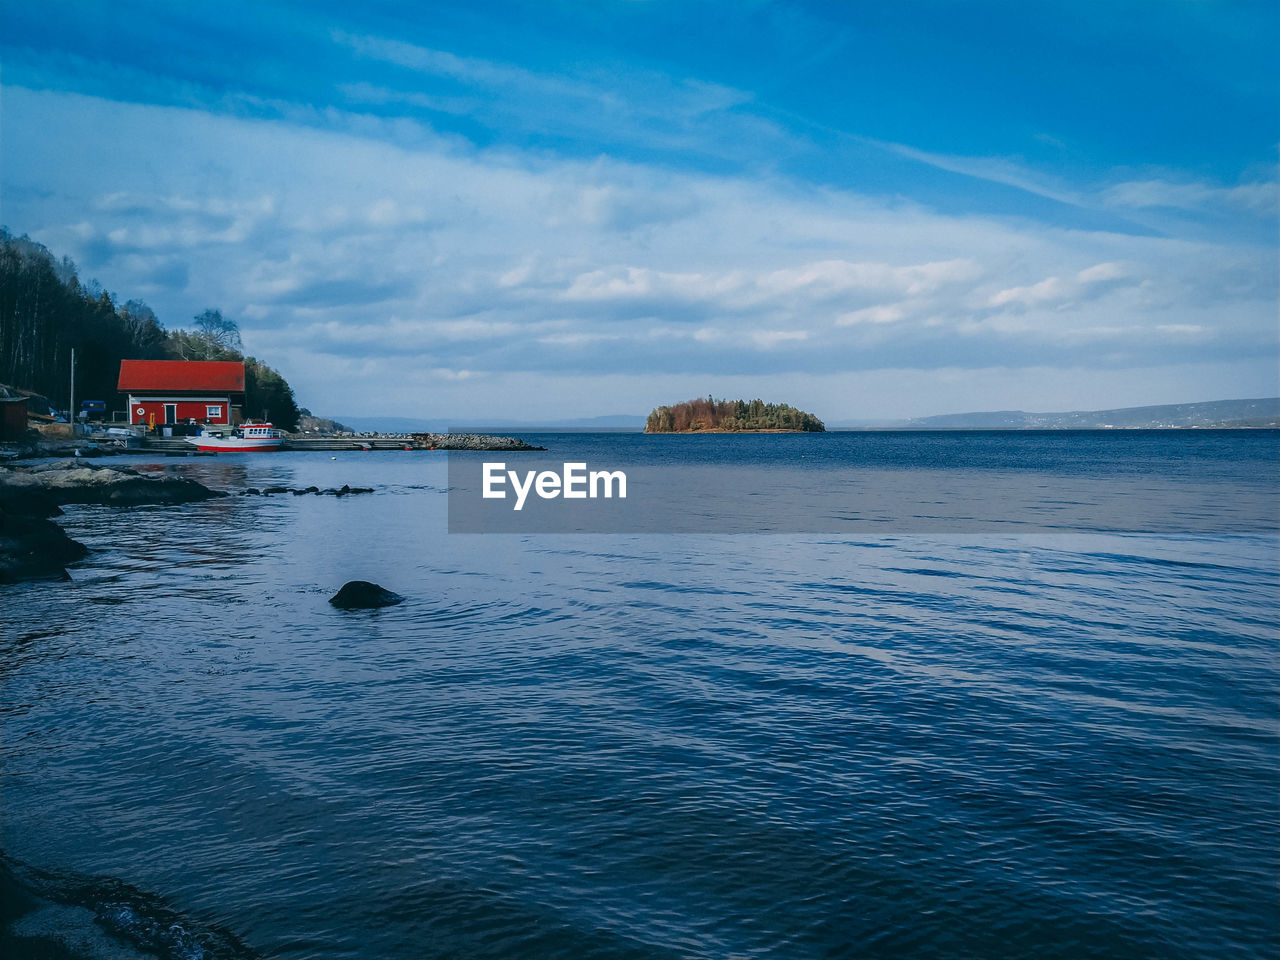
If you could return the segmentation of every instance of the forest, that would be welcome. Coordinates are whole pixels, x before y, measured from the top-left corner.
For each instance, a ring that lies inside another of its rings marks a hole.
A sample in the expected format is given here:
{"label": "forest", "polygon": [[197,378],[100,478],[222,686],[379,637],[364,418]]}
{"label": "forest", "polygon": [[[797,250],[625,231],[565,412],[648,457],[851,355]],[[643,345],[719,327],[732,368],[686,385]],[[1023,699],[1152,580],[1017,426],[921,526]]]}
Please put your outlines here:
{"label": "forest", "polygon": [[645,428],[645,433],[681,433],[705,431],[740,432],[761,431],[824,432],[824,423],[814,415],[784,404],[765,403],[758,398],[750,401],[717,399],[709,396],[669,406],[659,406],[648,415]]}
{"label": "forest", "polygon": [[39,243],[0,228],[0,382],[41,395],[63,410],[69,405],[71,350],[76,352],[76,400],[104,400],[109,410],[121,407],[116,387],[121,359],[243,360],[246,367],[244,417],[270,419],[276,426],[289,431],[296,429],[299,413],[292,390],[283,376],[263,362],[243,354],[238,324],[212,308],[193,318],[190,329],[167,330],[151,308],[136,298],[119,303],[95,281],[81,282],[74,263],[65,256],[60,259]]}

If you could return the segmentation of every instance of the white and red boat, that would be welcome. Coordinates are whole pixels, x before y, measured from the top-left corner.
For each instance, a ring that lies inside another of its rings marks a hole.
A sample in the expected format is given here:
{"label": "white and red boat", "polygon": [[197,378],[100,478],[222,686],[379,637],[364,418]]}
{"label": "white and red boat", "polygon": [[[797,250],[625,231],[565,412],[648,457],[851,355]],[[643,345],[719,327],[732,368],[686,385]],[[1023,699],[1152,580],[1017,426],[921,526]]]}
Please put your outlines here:
{"label": "white and red boat", "polygon": [[276,429],[269,423],[246,423],[237,427],[228,435],[202,431],[199,436],[187,438],[187,442],[195,444],[198,450],[214,452],[264,452],[280,450],[284,437],[284,432]]}

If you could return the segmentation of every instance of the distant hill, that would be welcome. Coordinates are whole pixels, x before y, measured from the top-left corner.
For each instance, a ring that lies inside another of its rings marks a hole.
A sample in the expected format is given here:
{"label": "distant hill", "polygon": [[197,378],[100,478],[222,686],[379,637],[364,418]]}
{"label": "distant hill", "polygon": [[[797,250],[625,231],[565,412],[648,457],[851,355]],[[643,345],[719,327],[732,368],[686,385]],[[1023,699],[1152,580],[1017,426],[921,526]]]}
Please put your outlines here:
{"label": "distant hill", "polygon": [[496,429],[534,431],[579,430],[622,431],[643,429],[645,417],[632,415],[608,415],[598,417],[543,420],[480,419],[470,420],[448,419],[419,419],[389,416],[355,417],[344,416],[337,418],[354,430],[364,432],[442,432],[451,431],[482,432]]}
{"label": "distant hill", "polygon": [[1280,398],[1262,398],[1134,407],[1094,411],[1078,411],[1051,413],[1032,413],[1021,411],[996,411],[941,415],[898,421],[866,422],[846,422],[840,426],[855,429],[887,428],[898,429],[1089,429],[1224,428],[1280,427]]}
{"label": "distant hill", "polygon": [[642,429],[645,422],[645,417],[634,415],[607,415],[595,417],[557,420],[546,422],[543,426],[585,429]]}
{"label": "distant hill", "polygon": [[[850,419],[827,424],[829,429],[1065,429],[1146,428],[1247,428],[1280,427],[1280,398],[1266,398],[1053,413],[1035,413],[1020,411],[997,411],[942,415],[911,419]],[[385,416],[342,416],[334,419],[357,432],[422,432],[515,430],[534,431],[580,430],[627,431],[644,429],[645,417],[621,414],[595,417],[548,420],[482,419],[469,420],[425,419]]]}
{"label": "distant hill", "polygon": [[309,433],[324,434],[347,433],[354,432],[351,427],[333,419],[323,418],[314,416],[308,409],[302,408],[299,412],[298,422],[296,432],[305,434]]}

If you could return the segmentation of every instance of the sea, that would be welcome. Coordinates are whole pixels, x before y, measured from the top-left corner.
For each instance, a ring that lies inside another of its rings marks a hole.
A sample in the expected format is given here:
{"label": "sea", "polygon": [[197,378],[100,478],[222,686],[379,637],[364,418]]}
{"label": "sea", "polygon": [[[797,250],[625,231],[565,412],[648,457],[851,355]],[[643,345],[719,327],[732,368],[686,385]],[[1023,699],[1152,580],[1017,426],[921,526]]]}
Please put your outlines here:
{"label": "sea", "polygon": [[[1066,483],[1076,505],[1061,525],[946,527],[944,503],[867,528],[834,519],[802,532],[779,528],[766,501],[720,497],[724,526],[627,532],[449,533],[450,468],[493,455],[396,450],[119,458],[100,462],[190,477],[234,496],[180,507],[69,506],[58,522],[93,551],[64,582],[19,583],[0,592],[0,942],[9,957],[615,960],[886,958],[1276,958],[1280,949],[1280,431],[1111,431],[1036,433],[863,433],[674,437],[595,433],[522,435],[564,461],[722,471],[778,470],[772,495],[793,504],[808,484],[836,494],[861,475],[882,484],[953,471],[993,482],[1017,474],[1057,509]],[[382,610],[338,610],[327,601],[345,581],[371,580],[407,599]],[[1091,525],[1087,491],[1095,480],[1137,520]],[[346,485],[374,490],[353,496],[240,495],[250,488]],[[1160,501],[1170,484],[1198,497]]]}

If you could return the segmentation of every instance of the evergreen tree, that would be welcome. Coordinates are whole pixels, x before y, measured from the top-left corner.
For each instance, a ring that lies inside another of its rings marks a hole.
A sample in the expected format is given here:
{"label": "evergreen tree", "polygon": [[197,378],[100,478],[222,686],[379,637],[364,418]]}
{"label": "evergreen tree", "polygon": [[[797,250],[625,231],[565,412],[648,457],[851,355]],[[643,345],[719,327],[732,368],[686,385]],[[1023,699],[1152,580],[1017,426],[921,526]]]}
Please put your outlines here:
{"label": "evergreen tree", "polygon": [[671,406],[661,406],[654,409],[647,418],[645,431],[649,433],[694,432],[710,430],[732,431],[779,430],[810,432],[823,432],[826,426],[813,415],[785,404],[767,404],[758,398],[749,402],[742,400],[716,400],[711,395]]}
{"label": "evergreen tree", "polygon": [[70,401],[70,351],[77,351],[76,396],[85,399],[100,399],[113,404],[121,359],[246,360],[246,415],[266,418],[268,414],[282,429],[295,429],[299,413],[290,386],[278,372],[253,358],[244,359],[238,324],[211,307],[193,319],[195,329],[166,331],[152,309],[140,300],[128,300],[122,305],[95,281],[81,283],[74,263],[68,258],[56,259],[43,245],[0,229],[0,382],[39,393],[64,408]]}

